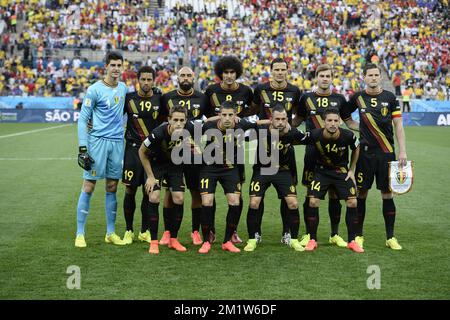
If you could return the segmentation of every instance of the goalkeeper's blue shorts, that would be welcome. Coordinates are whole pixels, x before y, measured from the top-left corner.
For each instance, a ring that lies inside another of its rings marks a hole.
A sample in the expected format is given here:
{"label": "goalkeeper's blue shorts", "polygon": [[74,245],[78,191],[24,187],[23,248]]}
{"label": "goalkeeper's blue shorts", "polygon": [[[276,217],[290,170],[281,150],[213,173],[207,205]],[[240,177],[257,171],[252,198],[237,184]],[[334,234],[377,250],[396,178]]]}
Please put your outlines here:
{"label": "goalkeeper's blue shorts", "polygon": [[106,178],[113,179],[120,179],[122,176],[122,172],[124,152],[124,140],[122,139],[118,140],[89,136],[87,149],[89,154],[95,161],[90,171],[84,170],[83,178],[87,180],[97,180]]}

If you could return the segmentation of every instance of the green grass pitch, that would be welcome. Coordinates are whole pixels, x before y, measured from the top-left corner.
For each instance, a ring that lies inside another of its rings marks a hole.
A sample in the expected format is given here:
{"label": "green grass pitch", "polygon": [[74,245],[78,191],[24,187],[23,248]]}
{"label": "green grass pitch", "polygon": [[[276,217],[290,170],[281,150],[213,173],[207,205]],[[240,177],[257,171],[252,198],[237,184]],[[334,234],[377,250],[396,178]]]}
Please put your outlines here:
{"label": "green grass pitch", "polygon": [[[328,245],[329,221],[326,202],[320,207],[319,246],[315,253],[296,252],[280,243],[281,227],[278,201],[272,188],[266,198],[263,225],[263,242],[255,252],[235,254],[221,251],[219,244],[215,244],[210,254],[201,256],[190,242],[190,198],[185,204],[185,216],[180,233],[180,241],[187,246],[188,252],[181,254],[163,247],[159,256],[149,256],[147,244],[137,243],[124,247],[105,244],[103,240],[106,228],[104,209],[104,181],[99,182],[92,200],[86,231],[87,249],[74,248],[74,239],[76,228],[76,207],[82,180],[82,173],[75,160],[77,149],[75,125],[17,135],[22,132],[52,127],[48,124],[1,124],[0,125],[0,198],[0,299],[446,299],[450,298],[450,248],[450,202],[449,191],[450,127],[406,127],[408,158],[415,161],[415,180],[412,192],[396,198],[397,213],[396,235],[405,250],[395,252],[386,248],[380,196],[378,191],[372,190],[369,194],[365,227],[365,254],[359,254]],[[81,290],[70,290],[65,286],[68,278],[67,268],[73,264],[81,268]],[[217,194],[218,211],[216,220],[219,240],[223,237],[226,206],[221,188]],[[121,184],[118,193],[118,209],[116,229],[122,237],[125,225],[122,206],[124,188]],[[380,267],[380,289],[368,290],[369,266]],[[238,233],[246,240],[246,222],[248,183],[244,185],[244,210]],[[135,230],[140,228],[139,194],[135,219]],[[297,147],[298,161],[303,159],[304,147]],[[340,224],[341,235],[347,235],[343,217]],[[299,188],[299,201],[303,202],[304,188]],[[162,210],[160,205],[160,235],[162,230]],[[247,181],[252,170],[247,167]],[[301,218],[301,231],[305,226]]]}

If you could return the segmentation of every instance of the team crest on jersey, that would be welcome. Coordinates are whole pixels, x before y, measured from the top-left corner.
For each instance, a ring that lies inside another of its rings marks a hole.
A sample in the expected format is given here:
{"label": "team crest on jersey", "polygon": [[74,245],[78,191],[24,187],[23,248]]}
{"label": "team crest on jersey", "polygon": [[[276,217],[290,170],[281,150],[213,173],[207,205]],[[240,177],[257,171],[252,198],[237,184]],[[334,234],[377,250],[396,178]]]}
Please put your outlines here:
{"label": "team crest on jersey", "polygon": [[196,118],[199,116],[200,112],[200,111],[199,109],[194,107],[195,108],[192,112],[193,117]]}
{"label": "team crest on jersey", "polygon": [[120,100],[120,97],[119,96],[115,96],[114,99],[115,104],[118,104]]}
{"label": "team crest on jersey", "polygon": [[356,191],[354,187],[351,187],[350,190],[351,195],[355,195],[356,193]]}
{"label": "team crest on jersey", "polygon": [[407,177],[407,173],[405,171],[399,170],[396,174],[396,179],[399,184],[401,184],[405,183]]}
{"label": "team crest on jersey", "polygon": [[381,110],[381,114],[383,117],[387,116],[388,112],[388,108],[386,107],[382,107]]}
{"label": "team crest on jersey", "polygon": [[156,120],[158,116],[159,112],[157,111],[153,111],[152,116],[154,120]]}

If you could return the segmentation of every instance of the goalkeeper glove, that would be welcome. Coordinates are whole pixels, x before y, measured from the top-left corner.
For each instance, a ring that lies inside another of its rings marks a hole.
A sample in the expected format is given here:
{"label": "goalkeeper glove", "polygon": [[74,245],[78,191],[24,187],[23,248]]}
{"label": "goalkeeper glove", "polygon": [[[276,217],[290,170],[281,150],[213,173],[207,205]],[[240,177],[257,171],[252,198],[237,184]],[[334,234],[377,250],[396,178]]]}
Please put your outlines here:
{"label": "goalkeeper glove", "polygon": [[85,146],[80,146],[79,148],[78,161],[78,165],[85,170],[89,171],[90,169],[91,171],[92,166],[95,162],[93,158],[91,158],[87,151],[87,147]]}

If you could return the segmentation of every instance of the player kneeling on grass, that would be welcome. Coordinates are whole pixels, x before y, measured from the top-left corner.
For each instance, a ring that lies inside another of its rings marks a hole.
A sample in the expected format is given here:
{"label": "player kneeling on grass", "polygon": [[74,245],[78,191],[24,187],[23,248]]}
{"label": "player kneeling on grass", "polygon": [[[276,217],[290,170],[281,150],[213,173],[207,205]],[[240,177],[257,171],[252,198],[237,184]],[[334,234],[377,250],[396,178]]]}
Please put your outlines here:
{"label": "player kneeling on grass", "polygon": [[[305,251],[313,251],[317,246],[317,231],[319,220],[319,211],[320,199],[324,199],[324,197],[330,187],[334,187],[336,191],[338,198],[346,200],[347,209],[346,216],[346,222],[348,233],[348,248],[356,252],[361,253],[365,251],[354,241],[358,224],[357,215],[356,184],[354,175],[356,164],[359,154],[359,141],[352,131],[345,129],[339,128],[340,121],[339,110],[335,108],[330,107],[323,114],[324,123],[324,128],[314,129],[310,132],[309,143],[315,146],[318,156],[318,160],[315,168],[313,180],[308,190],[309,204],[306,214],[306,221],[310,235],[310,239],[305,247]],[[352,149],[350,168],[348,168],[348,149]]]}
{"label": "player kneeling on grass", "polygon": [[[294,153],[291,151],[294,140],[300,143],[306,143],[307,136],[295,128],[291,128],[288,122],[288,116],[285,109],[282,105],[278,105],[273,108],[271,120],[266,120],[260,121],[257,127],[258,137],[257,160],[253,168],[253,174],[250,186],[250,203],[247,218],[247,223],[249,235],[249,239],[244,251],[254,251],[257,245],[257,240],[256,235],[260,229],[261,221],[258,217],[261,201],[271,184],[276,188],[279,197],[282,201],[286,201],[288,209],[288,226],[291,233],[291,238],[288,244],[297,251],[305,251],[298,241],[299,225],[300,222],[296,189],[291,171],[292,159]],[[261,158],[267,156],[266,160]],[[273,156],[278,154],[278,158]]]}
{"label": "player kneeling on grass", "polygon": [[[180,106],[174,106],[169,112],[168,122],[162,124],[153,130],[151,134],[144,140],[139,150],[139,157],[141,161],[147,177],[145,185],[146,192],[149,194],[149,226],[151,237],[149,252],[151,254],[159,254],[158,237],[158,231],[159,215],[158,208],[160,200],[160,194],[162,181],[165,180],[171,192],[173,203],[172,215],[170,218],[170,225],[169,229],[171,236],[168,246],[178,251],[183,252],[187,249],[180,244],[177,238],[178,232],[182,221],[183,211],[184,191],[185,187],[183,179],[183,166],[173,164],[171,155],[172,151],[175,147],[180,147],[183,141],[183,137],[178,133],[185,128],[187,114],[186,109]],[[172,138],[176,136],[180,137],[177,139]]]}

